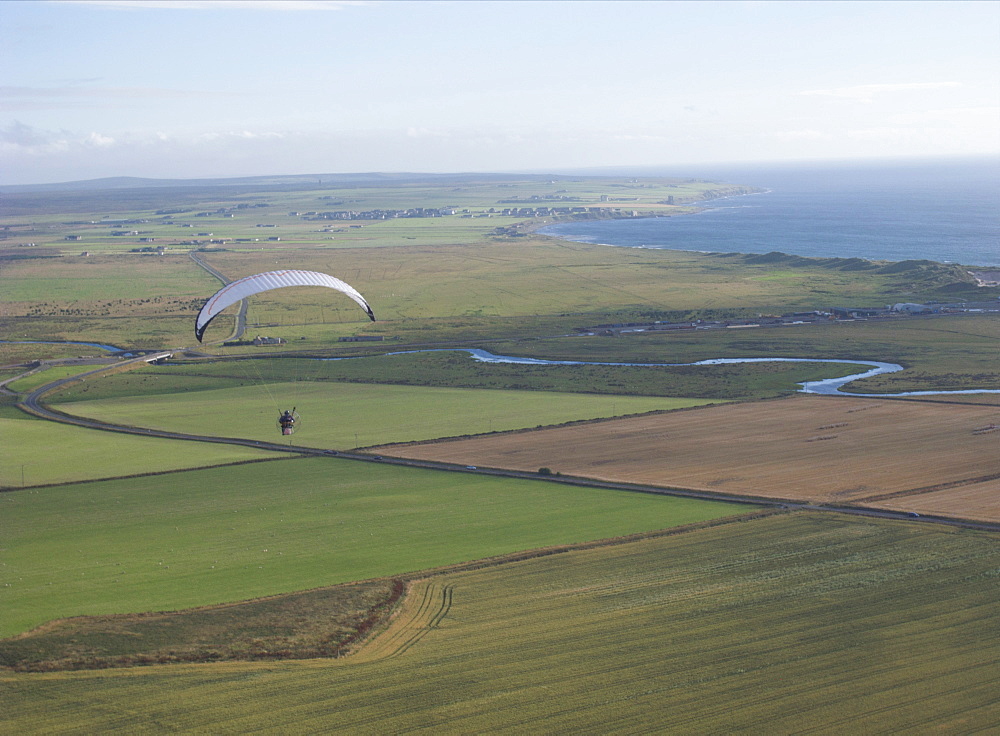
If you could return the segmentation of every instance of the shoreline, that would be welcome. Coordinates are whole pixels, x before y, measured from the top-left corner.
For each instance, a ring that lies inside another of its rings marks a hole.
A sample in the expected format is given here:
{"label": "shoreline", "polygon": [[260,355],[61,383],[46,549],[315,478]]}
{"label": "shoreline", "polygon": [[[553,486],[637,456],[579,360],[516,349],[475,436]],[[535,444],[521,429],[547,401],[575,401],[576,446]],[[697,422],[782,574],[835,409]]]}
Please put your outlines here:
{"label": "shoreline", "polygon": [[[1000,286],[1000,259],[993,244],[997,237],[996,215],[977,206],[969,210],[970,218],[959,218],[961,202],[942,201],[931,219],[922,208],[905,209],[904,191],[888,186],[860,197],[851,195],[854,190],[826,186],[818,174],[803,187],[792,185],[781,190],[773,183],[765,187],[734,187],[729,195],[688,203],[670,212],[661,211],[630,215],[554,218],[542,223],[525,223],[521,226],[543,237],[592,245],[711,254],[737,254],[755,256],[779,253],[810,259],[851,258],[881,264],[922,261],[967,268],[981,287]],[[609,231],[586,224],[606,220],[647,222],[677,215],[700,214],[732,208],[711,206],[717,200],[776,193],[782,196],[755,207],[755,217],[728,218],[714,225],[679,225],[672,235],[663,229],[652,232],[640,227]],[[575,235],[552,231],[559,227],[571,227],[577,224],[583,225]],[[672,242],[696,241],[685,247],[677,247]],[[942,246],[951,252],[941,253]]]}
{"label": "shoreline", "polygon": [[[711,208],[699,206],[704,203],[744,196],[770,193],[772,189],[737,185],[705,191],[714,195],[671,204],[663,203],[653,206],[677,208],[671,211],[654,211],[651,207],[649,213],[624,215],[620,213],[625,207],[607,207],[599,205],[586,205],[586,213],[578,213],[566,216],[548,216],[537,221],[523,221],[513,226],[523,233],[538,233],[544,228],[560,224],[594,222],[614,220],[645,220],[699,214]],[[560,236],[550,236],[545,233],[539,233],[546,237],[554,237],[565,240],[573,240]],[[589,241],[572,241],[576,242],[591,242]]]}
{"label": "shoreline", "polygon": [[[627,221],[661,219],[666,219],[674,215],[655,215],[648,217],[613,217],[589,220],[561,220],[529,226],[528,231],[539,236],[556,240],[612,248],[629,248],[655,251],[664,250],[681,253],[691,253],[701,255],[730,257],[737,256],[748,258],[794,261],[799,260],[820,262],[841,261],[845,262],[862,261],[870,264],[873,269],[890,267],[897,264],[914,263],[933,264],[941,268],[957,267],[965,270],[973,279],[977,288],[1000,288],[1000,266],[985,266],[924,258],[905,259],[899,260],[870,258],[858,256],[837,256],[803,255],[777,250],[762,252],[730,251],[662,246],[645,244],[633,245],[581,239],[557,234],[542,232],[543,229],[561,224],[596,222],[611,220]],[[697,214],[705,210],[699,210],[694,212],[677,213],[678,216]]]}
{"label": "shoreline", "polygon": [[[1000,266],[989,266],[923,258],[904,259],[900,260],[871,258],[860,256],[839,256],[801,255],[779,250],[773,250],[765,252],[727,251],[642,244],[636,245],[604,242],[595,240],[585,240],[563,235],[541,232],[545,228],[562,224],[596,222],[615,220],[626,221],[668,219],[676,215],[652,215],[647,217],[612,217],[574,220],[570,219],[534,224],[525,228],[526,232],[552,239],[589,245],[616,248],[630,248],[648,250],[667,250],[675,252],[705,255],[758,257],[784,257],[790,259],[797,259],[821,261],[840,260],[847,261],[856,260],[865,261],[876,267],[909,262],[927,262],[943,267],[955,266],[966,269],[980,288],[1000,288]],[[676,216],[694,215],[706,211],[702,209],[691,212],[678,212]]]}

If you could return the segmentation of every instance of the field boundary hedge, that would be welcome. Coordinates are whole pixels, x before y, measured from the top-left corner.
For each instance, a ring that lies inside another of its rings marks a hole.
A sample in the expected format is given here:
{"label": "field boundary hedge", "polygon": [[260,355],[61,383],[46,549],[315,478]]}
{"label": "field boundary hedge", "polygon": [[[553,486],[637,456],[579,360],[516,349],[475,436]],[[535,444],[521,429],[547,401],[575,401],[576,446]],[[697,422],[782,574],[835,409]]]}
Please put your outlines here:
{"label": "field boundary hedge", "polygon": [[260,458],[207,465],[124,475],[42,484],[26,486],[0,486],[0,493],[4,493],[83,484],[110,481],[123,480],[172,474],[260,463],[285,460],[300,459],[314,456],[312,455],[305,454],[286,457]]}

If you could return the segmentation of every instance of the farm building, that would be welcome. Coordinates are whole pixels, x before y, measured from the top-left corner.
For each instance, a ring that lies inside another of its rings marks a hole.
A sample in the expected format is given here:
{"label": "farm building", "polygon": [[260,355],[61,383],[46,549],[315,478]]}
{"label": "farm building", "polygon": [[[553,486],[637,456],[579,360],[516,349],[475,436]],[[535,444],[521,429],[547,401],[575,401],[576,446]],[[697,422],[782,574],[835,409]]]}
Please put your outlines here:
{"label": "farm building", "polygon": [[932,308],[926,305],[914,303],[897,303],[891,306],[891,311],[896,312],[904,312],[912,314],[923,313],[928,313],[934,311]]}
{"label": "farm building", "polygon": [[278,337],[259,336],[259,335],[254,338],[253,343],[255,346],[268,345],[278,345],[287,343],[285,339]]}

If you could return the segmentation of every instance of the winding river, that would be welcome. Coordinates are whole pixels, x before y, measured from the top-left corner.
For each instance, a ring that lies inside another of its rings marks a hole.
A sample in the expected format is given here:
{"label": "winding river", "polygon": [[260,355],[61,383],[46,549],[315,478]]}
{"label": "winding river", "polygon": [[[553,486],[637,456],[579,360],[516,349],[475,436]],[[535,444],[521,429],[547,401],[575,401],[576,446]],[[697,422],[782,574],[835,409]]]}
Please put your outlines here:
{"label": "winding river", "polygon": [[[903,367],[897,364],[871,360],[862,361],[843,359],[792,358],[761,357],[757,358],[717,358],[688,363],[651,363],[554,360],[498,355],[476,348],[441,348],[391,352],[384,355],[395,355],[434,352],[466,352],[474,360],[485,363],[499,363],[533,365],[582,365],[636,367],[674,367],[776,362],[829,363],[857,365],[868,369],[857,373],[842,377],[800,382],[800,393],[874,398],[887,398],[917,396],[976,394],[1000,394],[1000,389],[935,390],[874,394],[843,392],[842,387],[854,381],[878,375],[902,371]],[[62,342],[0,340],[5,343],[43,344],[69,344],[96,347],[109,351],[117,351],[121,349],[111,346],[82,342]],[[346,360],[354,358],[329,358],[321,360]]]}
{"label": "winding river", "polygon": [[64,341],[21,340],[0,340],[0,343],[15,344],[43,344],[66,345],[74,345],[92,347],[98,348],[110,352],[120,352],[121,348],[104,344],[88,342]]}

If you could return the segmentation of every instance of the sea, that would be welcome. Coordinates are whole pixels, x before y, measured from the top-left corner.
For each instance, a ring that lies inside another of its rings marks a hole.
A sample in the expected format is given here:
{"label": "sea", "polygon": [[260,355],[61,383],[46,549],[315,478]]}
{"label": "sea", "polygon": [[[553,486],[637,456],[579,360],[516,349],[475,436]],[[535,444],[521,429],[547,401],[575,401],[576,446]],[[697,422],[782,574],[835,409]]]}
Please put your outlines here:
{"label": "sea", "polygon": [[683,176],[761,188],[764,192],[698,203],[701,213],[649,218],[564,222],[545,227],[539,232],[569,240],[607,245],[707,252],[767,253],[775,251],[809,257],[836,257],[891,261],[922,259],[980,267],[1000,267],[1000,158],[913,160],[690,167],[679,170],[631,170],[635,176]]}

